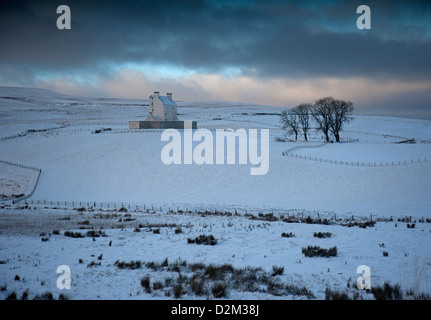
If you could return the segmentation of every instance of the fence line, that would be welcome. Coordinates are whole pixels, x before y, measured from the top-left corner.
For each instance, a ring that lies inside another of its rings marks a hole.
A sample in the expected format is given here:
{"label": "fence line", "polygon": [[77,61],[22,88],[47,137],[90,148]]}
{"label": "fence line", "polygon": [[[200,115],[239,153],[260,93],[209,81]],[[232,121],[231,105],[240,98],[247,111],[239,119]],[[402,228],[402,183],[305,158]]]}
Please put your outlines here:
{"label": "fence line", "polygon": [[367,144],[396,144],[400,142],[395,141],[391,141],[383,140],[379,141],[375,140],[365,140],[361,139],[360,141],[359,139],[357,140],[362,142],[360,143]]}
{"label": "fence line", "polygon": [[[55,128],[36,130],[33,131],[31,130],[11,136],[4,137],[0,138],[0,140],[7,140],[26,136],[30,133],[37,132],[42,132],[50,130],[58,130],[63,129],[62,132],[81,132],[102,133],[109,133],[113,134],[118,133],[139,133],[162,132],[168,128],[138,129],[129,129],[127,128],[121,129],[103,128],[106,129],[111,129],[109,130],[101,130],[100,132],[96,132],[98,129],[90,128],[72,128],[64,129],[64,127],[79,126],[93,126],[102,125],[106,126],[113,125],[117,126],[118,125],[127,125],[125,124],[114,123],[96,122],[98,123],[80,124],[76,124],[59,127]],[[199,129],[207,129],[214,132],[218,129],[222,130],[226,130],[226,128],[221,128],[203,127]],[[181,131],[182,129],[176,129]]]}
{"label": "fence line", "polygon": [[65,125],[61,125],[58,127],[49,128],[39,129],[28,129],[27,131],[23,132],[10,136],[5,137],[1,137],[0,140],[4,141],[6,140],[13,139],[26,136],[27,135],[31,133],[45,132],[49,131],[62,129],[69,126],[68,124],[63,124]]}
{"label": "fence line", "polygon": [[[179,213],[196,212],[203,212],[214,213],[214,214],[227,212],[238,213],[238,211],[247,214],[247,213],[262,212],[262,209],[254,209],[237,207],[233,209],[229,208],[222,209],[210,208],[211,206],[202,207],[191,204],[190,205],[184,204],[169,204],[171,205],[148,203],[150,204],[123,202],[114,202],[92,201],[75,201],[71,200],[67,201],[53,200],[40,200],[24,198],[20,198],[13,201],[12,203],[18,205],[23,205],[42,206],[47,209],[52,208],[52,209],[61,208],[71,208],[78,209],[82,208],[111,211],[123,211],[125,208],[127,211],[154,212],[175,212]],[[284,212],[286,210],[279,210]]]}
{"label": "fence line", "polygon": [[104,122],[98,121],[100,122],[81,122],[71,123],[71,126],[85,126],[102,125],[107,125],[118,126],[122,125],[123,126],[127,126],[128,128],[128,122]]}
{"label": "fence line", "polygon": [[117,129],[113,130],[102,131],[99,133],[105,133],[109,134],[109,133],[113,134],[118,133],[143,133],[158,132],[162,132],[166,129]]}
{"label": "fence line", "polygon": [[[100,133],[114,134],[117,133],[142,133],[159,132],[163,132],[163,131],[172,129],[174,128],[165,128],[161,129],[155,128],[153,129],[119,129],[107,130],[99,132]],[[200,129],[207,129],[207,130],[215,132],[216,131],[216,128],[199,128]],[[183,129],[174,129],[180,131],[185,130]],[[227,129],[221,128],[217,128],[218,129],[225,130]],[[194,131],[199,129],[192,129]]]}
{"label": "fence line", "polygon": [[[153,214],[158,213],[190,214],[213,215],[255,215],[265,220],[265,217],[275,216],[281,219],[287,219],[292,218],[305,219],[309,217],[316,219],[328,219],[334,222],[347,221],[367,221],[375,219],[377,221],[387,221],[388,218],[378,216],[378,214],[370,213],[370,217],[345,213],[338,214],[331,211],[327,211],[298,209],[272,208],[262,208],[237,205],[229,205],[222,207],[215,205],[189,204],[185,203],[173,204],[167,204],[116,202],[86,201],[32,200],[21,199],[13,202],[19,210],[23,200],[26,206],[41,207],[45,209],[60,209],[58,208],[74,209],[78,211],[87,211],[92,212],[96,210],[108,212],[145,212]],[[392,215],[389,220],[392,221]]]}
{"label": "fence line", "polygon": [[144,203],[120,202],[86,201],[68,201],[52,200],[19,199],[12,203],[18,206],[27,205],[25,206],[41,207],[45,209],[57,209],[62,208],[78,210],[85,207],[86,211],[97,210],[109,212],[112,211],[116,212],[129,211],[156,213],[164,213],[168,212],[180,214],[183,213],[198,213],[212,215],[239,214],[243,215],[252,214],[256,215],[265,214],[277,215],[281,218],[286,217],[298,217],[305,218],[309,216],[317,217],[321,218],[326,217],[333,217],[333,212],[298,209],[270,208],[259,208],[237,205],[226,205],[221,208],[217,205],[187,204],[189,203],[167,204]]}
{"label": "fence line", "polygon": [[[58,127],[41,129],[28,129],[27,131],[15,134],[15,135],[3,137],[0,138],[0,141],[2,141],[23,137],[31,133],[41,132],[45,132],[53,130],[58,130],[63,129],[67,127],[74,126],[90,126],[109,125],[116,126],[121,125],[128,126],[128,123],[122,123],[124,122],[119,123],[109,122],[94,122],[92,123],[80,123],[68,124],[62,125]],[[92,131],[91,129],[77,128],[74,129],[70,128],[62,131],[73,132]]]}
{"label": "fence line", "polygon": [[324,158],[308,156],[299,154],[292,154],[290,153],[296,150],[306,148],[319,148],[327,144],[325,141],[324,143],[316,145],[301,145],[293,147],[283,152],[282,151],[282,156],[286,156],[294,158],[309,160],[326,163],[342,165],[347,165],[361,167],[372,167],[395,166],[406,165],[418,163],[430,161],[426,157],[414,159],[397,161],[374,162],[352,161],[344,161],[332,160]]}
{"label": "fence line", "polygon": [[42,170],[38,168],[21,164],[15,163],[8,161],[0,160],[1,163],[9,165],[14,166],[21,168],[37,171],[37,176],[36,181],[31,192],[28,194],[13,200],[12,203],[16,203],[23,200],[27,199],[31,197],[35,191],[38,184],[39,180]]}
{"label": "fence line", "polygon": [[28,194],[13,200],[12,202],[13,204],[18,203],[23,200],[25,200],[31,197],[35,191],[38,184],[41,173],[41,171],[39,168],[38,174],[36,180],[36,182],[33,187],[32,191]]}
{"label": "fence line", "polygon": [[14,166],[22,168],[27,169],[33,170],[41,172],[41,169],[34,167],[25,165],[12,162],[8,161],[5,161],[0,159],[0,163],[4,163],[5,164]]}
{"label": "fence line", "polygon": [[409,137],[405,137],[396,135],[385,134],[381,133],[382,134],[369,132],[354,130],[344,130],[344,132],[348,132],[362,134],[377,136],[387,137],[397,139],[402,139],[406,140],[410,139]]}
{"label": "fence line", "polygon": [[327,142],[323,142],[323,143],[316,145],[302,145],[296,146],[286,150],[287,151],[282,152],[282,155],[285,156],[289,156],[289,152],[290,153],[293,151],[304,148],[318,148],[322,147],[327,144]]}
{"label": "fence line", "polygon": [[378,167],[397,166],[414,164],[431,161],[426,158],[427,157],[407,160],[398,161],[372,162],[348,161],[342,161],[326,159],[317,157],[307,156],[299,154],[284,154],[283,152],[283,156],[289,156],[289,157],[302,159],[315,161],[319,162],[326,163],[341,165],[353,166],[362,167]]}
{"label": "fence line", "polygon": [[360,140],[360,139],[344,138],[340,138],[340,143],[350,143],[359,142]]}
{"label": "fence line", "polygon": [[4,141],[17,138],[26,136],[29,133],[27,132],[22,132],[24,133],[20,133],[12,136],[1,137],[0,140],[3,141]]}

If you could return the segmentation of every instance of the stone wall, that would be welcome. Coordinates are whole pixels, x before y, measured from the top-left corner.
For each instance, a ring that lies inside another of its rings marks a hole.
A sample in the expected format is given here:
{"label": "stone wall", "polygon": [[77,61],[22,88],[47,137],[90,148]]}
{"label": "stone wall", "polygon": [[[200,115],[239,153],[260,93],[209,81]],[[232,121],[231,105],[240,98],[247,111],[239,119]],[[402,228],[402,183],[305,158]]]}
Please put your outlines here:
{"label": "stone wall", "polygon": [[170,128],[177,129],[184,129],[185,123],[191,123],[191,129],[197,129],[197,122],[195,121],[129,121],[129,129],[166,129]]}

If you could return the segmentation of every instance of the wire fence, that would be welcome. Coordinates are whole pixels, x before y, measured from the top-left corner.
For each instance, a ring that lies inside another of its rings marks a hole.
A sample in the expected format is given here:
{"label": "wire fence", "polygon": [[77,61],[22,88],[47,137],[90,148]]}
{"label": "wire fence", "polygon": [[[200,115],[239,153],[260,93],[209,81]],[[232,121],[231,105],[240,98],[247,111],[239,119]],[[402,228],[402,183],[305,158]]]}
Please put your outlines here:
{"label": "wire fence", "polygon": [[[362,139],[359,141],[363,144],[399,144],[403,142],[394,141],[382,140],[379,141],[377,140],[368,140]],[[403,143],[407,143],[409,142],[405,142]]]}
{"label": "wire fence", "polygon": [[415,164],[426,162],[430,160],[425,157],[419,157],[414,159],[394,161],[380,161],[375,162],[357,161],[345,161],[335,160],[313,156],[302,155],[297,153],[293,154],[291,153],[299,149],[310,148],[319,148],[324,146],[328,143],[324,143],[316,145],[301,145],[293,147],[283,152],[282,155],[294,158],[301,159],[310,160],[323,163],[361,167],[378,167],[397,166]]}
{"label": "wire fence", "polygon": [[[202,213],[210,215],[223,215],[228,213],[237,214],[245,214],[262,212],[262,209],[237,207],[227,206],[223,208],[209,205],[205,206],[200,205],[170,204],[139,203],[121,202],[87,201],[73,201],[69,200],[65,201],[55,200],[48,200],[21,198],[13,201],[12,204],[20,206],[24,205],[48,209],[74,209],[78,210],[84,208],[87,210],[116,211],[123,212],[127,211],[146,212],[153,213],[160,212],[164,213],[168,212],[181,214],[182,213]],[[269,209],[272,214],[285,212],[285,210]]]}
{"label": "wire fence", "polygon": [[218,205],[188,204],[181,203],[177,204],[136,203],[124,202],[88,201],[73,201],[69,200],[65,201],[55,200],[19,199],[14,202],[17,207],[25,206],[49,209],[74,209],[80,211],[85,211],[80,209],[84,208],[88,211],[94,210],[107,211],[117,211],[121,212],[130,211],[154,213],[165,213],[167,212],[180,214],[185,213],[195,213],[207,215],[231,215],[264,214],[276,215],[280,217],[288,217],[297,216],[304,218],[308,216],[323,217],[333,217],[333,212],[310,211],[297,209],[265,208],[257,208],[245,206],[228,205],[222,206]]}
{"label": "wire fence", "polygon": [[[118,133],[147,133],[158,132],[162,132],[166,130],[170,130],[174,129],[175,130],[182,131],[185,129],[179,128],[165,128],[161,129],[120,129],[102,130],[96,133],[105,133],[109,134],[109,133],[113,134]],[[216,132],[216,130],[227,130],[223,128],[198,128],[201,129],[206,129],[212,132]],[[198,129],[196,129],[189,129],[194,131]]]}
{"label": "wire fence", "polygon": [[324,142],[323,143],[315,145],[316,144],[310,145],[300,145],[290,148],[283,152],[282,153],[283,156],[289,156],[290,153],[294,151],[299,149],[310,148],[319,148],[324,146],[328,143]]}
{"label": "wire fence", "polygon": [[[59,210],[57,209],[74,210],[81,212],[87,211],[90,212],[140,212],[154,214],[197,214],[203,216],[248,216],[253,220],[276,221],[280,219],[292,222],[302,222],[309,223],[310,218],[321,220],[326,219],[336,223],[346,221],[392,221],[392,215],[390,218],[382,217],[374,213],[369,213],[369,218],[364,215],[355,215],[351,212],[347,213],[337,213],[330,211],[296,209],[274,208],[261,208],[244,206],[230,205],[223,206],[217,205],[179,204],[151,204],[120,202],[82,201],[68,201],[48,200],[20,199],[13,202],[16,209],[29,208],[34,209]],[[312,223],[318,223],[317,220]]]}
{"label": "wire fence", "polygon": [[145,133],[158,132],[162,132],[166,129],[114,129],[110,130],[103,130],[100,132],[92,132],[95,133],[103,133],[110,134],[121,133]]}
{"label": "wire fence", "polygon": [[165,208],[162,206],[148,205],[143,205],[133,204],[122,202],[112,202],[90,201],[75,201],[45,200],[38,200],[32,199],[28,200],[23,198],[19,198],[12,203],[16,204],[24,202],[25,205],[35,205],[50,206],[71,208],[93,208],[118,210],[123,209],[142,211],[151,210],[162,210]]}
{"label": "wire fence", "polygon": [[0,138],[0,141],[3,141],[27,136],[29,134],[42,132],[46,132],[50,131],[57,130],[65,128],[69,126],[68,124],[63,124],[65,125],[61,125],[58,127],[49,128],[37,129],[28,129],[28,130],[24,132],[18,133],[14,135],[3,137]]}
{"label": "wire fence", "polygon": [[16,199],[15,199],[11,202],[14,203],[24,200],[25,200],[33,196],[34,193],[38,184],[40,177],[42,171],[40,170],[39,169],[37,176],[36,181],[31,192],[27,195],[25,195]]}
{"label": "wire fence", "polygon": [[35,167],[22,164],[20,164],[8,161],[2,160],[0,160],[0,163],[3,163],[8,165],[15,166],[21,168],[28,169],[41,172],[41,169]]}
{"label": "wire fence", "polygon": [[387,161],[375,162],[353,161],[344,161],[328,159],[318,157],[314,156],[309,156],[298,154],[282,154],[285,156],[301,159],[308,160],[317,161],[317,162],[333,164],[340,165],[354,166],[359,167],[380,167],[397,166],[415,164],[427,162],[430,160],[425,157],[415,159],[396,161]]}
{"label": "wire fence", "polygon": [[354,130],[344,130],[344,132],[354,133],[359,134],[365,135],[378,136],[386,138],[398,139],[407,140],[412,138],[401,136],[396,135],[379,133],[362,131]]}
{"label": "wire fence", "polygon": [[31,197],[34,193],[38,184],[42,170],[38,168],[31,166],[29,166],[12,162],[8,161],[0,160],[0,163],[17,167],[25,169],[32,170],[37,172],[37,175],[35,183],[30,193],[26,195],[24,195],[18,198],[13,200],[12,203],[15,203],[20,201],[25,200]]}
{"label": "wire fence", "polygon": [[3,137],[0,138],[0,141],[4,141],[17,138],[26,136],[29,133],[27,132],[23,132],[21,133],[9,136]]}
{"label": "wire fence", "polygon": [[381,161],[373,162],[367,161],[369,162],[363,161],[344,161],[328,159],[323,158],[314,156],[310,156],[294,153],[296,154],[287,154],[283,151],[283,156],[300,159],[309,160],[326,163],[333,164],[350,166],[361,167],[390,167],[397,166],[408,165],[426,162],[431,161],[426,157],[407,160],[391,161]]}
{"label": "wire fence", "polygon": [[96,122],[77,122],[70,125],[77,126],[127,126],[128,128],[128,122],[107,122],[100,121]]}

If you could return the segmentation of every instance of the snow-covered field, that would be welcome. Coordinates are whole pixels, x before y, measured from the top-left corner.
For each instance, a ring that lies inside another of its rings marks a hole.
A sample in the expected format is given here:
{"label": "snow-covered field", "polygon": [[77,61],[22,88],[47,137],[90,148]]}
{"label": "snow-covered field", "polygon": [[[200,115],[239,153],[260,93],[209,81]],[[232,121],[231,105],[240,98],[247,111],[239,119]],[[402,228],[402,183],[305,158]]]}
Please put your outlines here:
{"label": "snow-covered field", "polygon": [[[308,288],[316,299],[323,299],[326,287],[350,291],[358,276],[356,269],[360,264],[371,267],[372,285],[387,282],[430,294],[431,252],[428,245],[431,239],[430,207],[431,199],[431,120],[355,115],[355,119],[345,128],[342,137],[352,142],[337,144],[328,144],[318,148],[297,148],[286,156],[281,154],[289,148],[321,144],[320,134],[313,133],[309,142],[280,141],[284,136],[279,123],[280,108],[228,102],[178,102],[179,118],[186,120],[197,120],[199,128],[269,129],[269,172],[262,176],[250,176],[251,164],[217,165],[165,165],[161,160],[161,150],[167,144],[161,140],[161,131],[128,131],[128,120],[144,119],[148,113],[148,100],[102,99],[66,96],[46,90],[0,87],[0,159],[42,169],[35,193],[25,203],[13,204],[4,200],[0,210],[0,282],[2,299],[15,290],[19,296],[28,288],[30,297],[47,291],[66,294],[73,299],[159,299],[174,298],[174,286],[167,284],[148,293],[141,285],[141,278],[149,274],[152,284],[180,277],[192,279],[197,271],[190,268],[192,263],[229,264],[237,271],[248,266],[255,268],[261,267],[253,291],[230,284],[227,299],[267,299],[312,297],[294,291],[280,288],[279,284]],[[4,186],[31,186],[35,177],[10,170],[4,164],[0,169],[1,192],[5,197],[17,193]],[[301,248],[316,244],[323,248],[338,247],[338,256],[329,258],[305,258]],[[56,285],[58,265],[69,265],[72,276],[72,290],[59,290]],[[205,295],[195,296],[184,279],[182,298],[193,299],[214,298],[210,289],[215,280],[205,278]],[[87,232],[89,227],[98,230],[102,227],[107,237],[70,238],[63,235],[65,231]],[[298,217],[327,218],[331,225],[283,222],[280,217]],[[213,235],[219,242],[214,246],[190,244],[186,240],[202,234]],[[349,219],[371,219],[378,220],[374,226],[365,228],[341,226]],[[120,269],[117,262],[135,260],[144,263],[137,270]],[[162,262],[166,257],[170,263],[155,270],[144,265],[148,262]],[[329,232],[333,235],[326,240],[313,237],[313,232]],[[272,266],[284,266],[284,274],[272,276]],[[397,220],[411,216],[415,228],[407,228],[407,223]],[[259,218],[259,214],[274,213],[275,219]],[[94,134],[94,130],[111,127],[110,131]],[[281,237],[281,233],[295,233],[293,238]],[[415,144],[398,143],[415,138]],[[118,212],[122,204],[129,212]],[[28,193],[28,187],[22,187],[20,193]],[[87,211],[77,212],[78,207],[85,207]],[[363,298],[373,297],[361,291]],[[198,215],[207,210],[213,214]],[[220,215],[213,211],[232,213]],[[181,226],[182,233],[174,233]],[[159,227],[161,233],[152,233]]]}
{"label": "snow-covered field", "polygon": [[38,172],[34,170],[25,168],[19,167],[5,163],[0,162],[0,170],[1,174],[0,181],[0,195],[3,200],[13,199],[19,197],[23,195],[27,195],[31,193],[37,182]]}

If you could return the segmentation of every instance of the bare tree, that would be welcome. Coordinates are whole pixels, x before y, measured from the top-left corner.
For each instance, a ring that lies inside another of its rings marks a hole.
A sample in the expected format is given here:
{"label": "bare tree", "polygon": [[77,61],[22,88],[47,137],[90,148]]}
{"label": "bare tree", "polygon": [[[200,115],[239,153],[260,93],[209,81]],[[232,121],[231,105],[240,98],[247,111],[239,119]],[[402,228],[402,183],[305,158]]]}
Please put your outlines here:
{"label": "bare tree", "polygon": [[326,97],[320,99],[316,101],[314,105],[312,106],[311,113],[318,126],[318,130],[322,131],[325,135],[326,141],[329,142],[330,138],[329,134],[331,133],[334,135],[336,142],[340,142],[340,131],[342,131],[344,123],[349,123],[352,119],[351,115],[353,111],[353,104],[351,101],[337,100],[331,97]]}
{"label": "bare tree", "polygon": [[299,123],[303,133],[305,141],[308,141],[308,134],[310,127],[310,117],[312,106],[311,104],[304,103],[297,106],[293,109],[293,113],[296,114]]}
{"label": "bare tree", "polygon": [[281,118],[280,121],[283,125],[282,128],[288,132],[286,133],[290,135],[295,134],[295,140],[297,140],[300,129],[300,126],[298,118],[295,112],[291,110],[289,111],[283,110],[281,114]]}
{"label": "bare tree", "polygon": [[317,124],[317,129],[323,132],[328,143],[331,140],[329,135],[331,126],[332,116],[331,118],[332,106],[335,100],[331,97],[326,97],[320,99],[316,101],[311,110],[311,114]]}
{"label": "bare tree", "polygon": [[352,101],[335,100],[331,106],[331,111],[330,116],[331,114],[330,129],[331,133],[335,136],[336,142],[340,142],[340,131],[342,131],[344,123],[349,123],[353,119],[351,115],[354,109]]}

